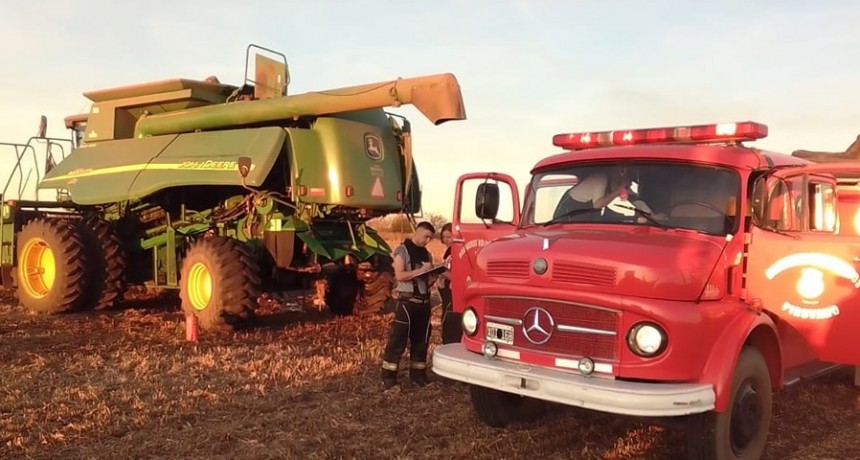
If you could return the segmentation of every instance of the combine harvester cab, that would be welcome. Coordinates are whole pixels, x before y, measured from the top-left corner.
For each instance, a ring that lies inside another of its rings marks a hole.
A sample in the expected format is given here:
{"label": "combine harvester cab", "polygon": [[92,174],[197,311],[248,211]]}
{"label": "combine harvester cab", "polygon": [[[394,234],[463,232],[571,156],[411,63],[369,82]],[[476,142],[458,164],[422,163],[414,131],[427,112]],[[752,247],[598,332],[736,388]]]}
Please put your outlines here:
{"label": "combine harvester cab", "polygon": [[[377,313],[389,298],[392,279],[390,248],[366,223],[370,219],[392,213],[414,214],[421,209],[420,185],[412,153],[410,121],[382,109],[411,103],[435,125],[466,118],[459,86],[452,74],[430,75],[288,96],[289,72],[285,56],[251,44],[246,55],[246,78],[242,86],[225,85],[212,76],[203,81],[181,78],[83,93],[93,104],[88,114],[67,117],[66,126],[72,130],[74,150],[43,176],[38,187],[43,193],[53,188],[77,221],[65,236],[55,221],[36,212],[19,219],[12,256],[3,260],[4,271],[27,275],[15,282],[21,303],[30,310],[49,311],[110,307],[116,303],[129,283],[179,289],[184,313],[196,316],[204,330],[230,330],[248,325],[260,300],[292,289],[317,287],[317,300],[336,314]],[[247,69],[252,48],[256,49],[254,78],[249,80]]]}

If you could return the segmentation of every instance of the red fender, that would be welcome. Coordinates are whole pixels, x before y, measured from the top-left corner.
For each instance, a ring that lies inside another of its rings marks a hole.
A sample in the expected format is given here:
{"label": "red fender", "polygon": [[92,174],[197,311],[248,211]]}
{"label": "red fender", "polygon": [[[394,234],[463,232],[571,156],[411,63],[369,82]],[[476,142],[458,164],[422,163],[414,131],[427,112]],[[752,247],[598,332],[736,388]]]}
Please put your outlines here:
{"label": "red fender", "polygon": [[763,355],[768,365],[773,388],[779,388],[783,387],[782,351],[775,324],[767,314],[756,314],[751,311],[747,314],[741,315],[727,325],[714,347],[703,370],[702,381],[713,383],[716,395],[715,411],[722,412],[728,407],[735,367],[742,348],[746,345],[756,346]]}

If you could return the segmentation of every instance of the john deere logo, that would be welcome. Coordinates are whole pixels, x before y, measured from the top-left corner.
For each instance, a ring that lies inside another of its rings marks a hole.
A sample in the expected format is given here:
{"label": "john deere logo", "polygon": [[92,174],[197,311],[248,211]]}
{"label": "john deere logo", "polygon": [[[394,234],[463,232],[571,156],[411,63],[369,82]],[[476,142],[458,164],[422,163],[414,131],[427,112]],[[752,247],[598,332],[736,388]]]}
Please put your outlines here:
{"label": "john deere logo", "polygon": [[367,133],[364,138],[364,145],[366,154],[371,160],[378,161],[382,160],[384,156],[383,149],[381,141],[377,136]]}

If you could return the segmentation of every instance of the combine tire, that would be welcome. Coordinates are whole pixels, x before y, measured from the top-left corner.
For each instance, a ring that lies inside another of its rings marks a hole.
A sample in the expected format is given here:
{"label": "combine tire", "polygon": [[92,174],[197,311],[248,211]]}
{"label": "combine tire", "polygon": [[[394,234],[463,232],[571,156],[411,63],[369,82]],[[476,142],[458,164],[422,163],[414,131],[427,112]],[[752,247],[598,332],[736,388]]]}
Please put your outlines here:
{"label": "combine tire", "polygon": [[221,237],[209,237],[194,242],[188,250],[182,264],[180,287],[181,308],[185,314],[195,315],[198,319],[201,329],[220,332],[229,332],[248,326],[253,318],[261,283],[260,269],[257,261],[243,244],[233,239]]}
{"label": "combine tire", "polygon": [[391,293],[394,279],[393,274],[386,272],[377,272],[368,280],[364,282],[361,292],[357,301],[355,311],[360,314],[371,314],[378,313],[384,310],[386,304],[391,297]]}
{"label": "combine tire", "polygon": [[344,316],[352,314],[360,289],[360,284],[354,269],[340,268],[326,278],[326,285],[325,302],[329,309],[329,311],[335,315]]}
{"label": "combine tire", "polygon": [[86,235],[92,262],[91,274],[93,283],[90,293],[87,306],[98,310],[115,307],[121,300],[126,288],[126,278],[127,256],[117,233],[112,225],[105,221],[96,218],[84,221],[81,225],[83,234]]}
{"label": "combine tire", "polygon": [[89,255],[84,242],[84,236],[78,227],[71,222],[36,218],[25,225],[18,236],[17,247],[18,258],[16,271],[18,300],[28,310],[41,313],[56,313],[80,309],[85,306],[91,279],[86,271],[90,264]]}
{"label": "combine tire", "polygon": [[362,282],[358,299],[356,300],[355,309],[356,313],[362,315],[381,313],[387,311],[392,298],[391,294],[395,284],[393,266],[393,259],[387,256],[377,255],[371,265],[370,270],[360,270]]}

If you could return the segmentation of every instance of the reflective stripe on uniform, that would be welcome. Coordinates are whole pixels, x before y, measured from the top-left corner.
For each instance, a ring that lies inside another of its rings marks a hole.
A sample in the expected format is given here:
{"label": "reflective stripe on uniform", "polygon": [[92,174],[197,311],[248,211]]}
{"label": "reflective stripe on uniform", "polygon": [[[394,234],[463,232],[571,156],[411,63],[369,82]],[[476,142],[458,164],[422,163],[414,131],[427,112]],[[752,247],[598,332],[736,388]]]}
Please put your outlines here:
{"label": "reflective stripe on uniform", "polygon": [[389,362],[383,360],[382,364],[382,368],[386,370],[395,371],[397,371],[399,367],[397,363],[393,363]]}

